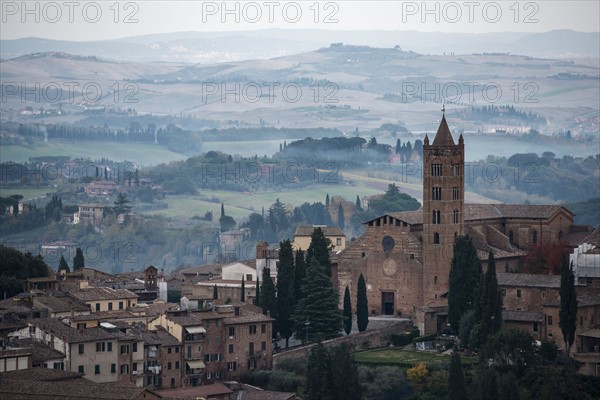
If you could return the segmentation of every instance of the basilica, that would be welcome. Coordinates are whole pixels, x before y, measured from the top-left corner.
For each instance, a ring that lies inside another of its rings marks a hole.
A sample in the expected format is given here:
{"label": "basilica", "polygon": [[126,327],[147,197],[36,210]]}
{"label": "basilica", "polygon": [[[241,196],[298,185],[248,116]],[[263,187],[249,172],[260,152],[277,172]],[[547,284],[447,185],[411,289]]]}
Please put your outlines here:
{"label": "basilica", "polygon": [[485,271],[488,252],[493,252],[499,272],[518,271],[529,247],[537,242],[558,241],[573,230],[573,213],[560,205],[466,204],[464,200],[465,166],[464,139],[462,135],[455,142],[444,114],[432,143],[426,135],[423,146],[423,204],[420,210],[405,212],[390,212],[366,222],[366,233],[338,253],[338,261],[333,270],[333,279],[339,293],[343,293],[347,285],[354,294],[360,274],[366,279],[370,315],[392,315],[411,318],[422,334],[447,330],[447,307],[448,281],[455,238],[459,235],[468,235],[472,238]]}

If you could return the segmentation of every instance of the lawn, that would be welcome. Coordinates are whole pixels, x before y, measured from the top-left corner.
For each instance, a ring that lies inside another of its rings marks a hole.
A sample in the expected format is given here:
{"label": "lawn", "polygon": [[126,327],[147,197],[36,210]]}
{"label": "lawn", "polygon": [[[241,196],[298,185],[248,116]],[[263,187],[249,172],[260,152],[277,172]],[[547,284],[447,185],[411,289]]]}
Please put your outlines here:
{"label": "lawn", "polygon": [[34,199],[40,197],[45,197],[46,193],[54,193],[56,190],[56,188],[44,187],[46,188],[19,188],[9,187],[11,188],[0,187],[0,197],[9,197],[16,194],[22,195],[24,198],[24,200],[29,200]]}
{"label": "lawn", "polygon": [[[435,352],[425,351],[409,351],[393,348],[384,349],[355,353],[354,356],[355,361],[360,364],[379,365],[396,365],[408,368],[423,363],[427,365],[436,365],[449,364],[451,356]],[[461,359],[463,364],[473,364],[476,360],[462,356]]]}

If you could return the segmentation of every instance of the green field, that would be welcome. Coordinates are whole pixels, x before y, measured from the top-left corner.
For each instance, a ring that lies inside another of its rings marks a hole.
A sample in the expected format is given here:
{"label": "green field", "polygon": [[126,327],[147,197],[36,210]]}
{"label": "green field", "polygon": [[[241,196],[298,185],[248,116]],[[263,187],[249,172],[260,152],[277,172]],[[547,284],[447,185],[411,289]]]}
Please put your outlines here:
{"label": "green field", "polygon": [[83,141],[71,142],[54,141],[49,143],[36,142],[31,146],[8,145],[0,147],[0,161],[5,162],[9,161],[18,162],[26,162],[30,157],[51,156],[68,156],[72,158],[89,158],[93,160],[100,159],[104,157],[118,162],[126,160],[144,166],[156,165],[163,162],[168,162],[187,158],[182,155],[171,151],[161,146],[150,144],[141,144],[137,143],[125,144],[113,142],[81,142]]}
{"label": "green field", "polygon": [[[355,361],[360,364],[379,365],[396,365],[409,368],[418,364],[423,363],[427,365],[433,365],[450,364],[451,355],[440,354],[436,352],[426,351],[409,351],[392,348],[356,353],[354,355]],[[474,359],[462,356],[461,359],[463,364],[469,365],[475,363]]]}
{"label": "green field", "polygon": [[40,197],[45,197],[46,193],[53,193],[57,190],[54,188],[12,188],[14,187],[8,188],[0,187],[0,197],[9,197],[18,194],[23,196],[25,200],[29,200]]}

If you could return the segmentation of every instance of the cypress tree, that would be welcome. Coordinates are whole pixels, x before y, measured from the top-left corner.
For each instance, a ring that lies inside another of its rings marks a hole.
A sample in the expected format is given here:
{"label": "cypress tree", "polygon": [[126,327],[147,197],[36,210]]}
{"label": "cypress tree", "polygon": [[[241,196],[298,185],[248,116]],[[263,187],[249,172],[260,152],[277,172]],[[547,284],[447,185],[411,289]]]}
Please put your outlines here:
{"label": "cypress tree", "polygon": [[559,326],[562,332],[566,350],[568,356],[570,353],[570,349],[574,341],[576,328],[578,300],[577,299],[574,283],[574,275],[572,270],[569,266],[566,255],[563,255],[562,262],[560,288],[560,299],[559,322]]}
{"label": "cypress tree", "polygon": [[242,277],[241,282],[241,293],[240,300],[241,302],[245,302],[245,279],[246,278]]}
{"label": "cypress tree", "polygon": [[464,376],[462,365],[460,357],[458,353],[454,352],[452,355],[449,371],[448,383],[449,395],[449,400],[463,400],[467,398],[466,391]]}
{"label": "cypress tree", "polygon": [[345,227],[345,221],[344,212],[341,202],[338,206],[337,224],[339,228],[343,230]]}
{"label": "cypress tree", "polygon": [[68,265],[66,260],[62,254],[61,257],[59,261],[59,266],[58,270],[59,274],[64,270],[66,273],[70,272],[70,269]]}
{"label": "cypress tree", "polygon": [[[262,309],[264,314],[269,315],[273,318],[276,318],[276,290],[270,275],[270,268],[264,268],[262,274],[262,285],[260,291],[260,302],[259,304]],[[272,333],[273,331],[273,339],[277,336],[278,329],[277,328],[277,322],[276,319],[273,323]]]}
{"label": "cypress tree", "polygon": [[330,362],[328,351],[322,343],[319,343],[311,349],[308,359],[306,370],[305,400],[335,400],[332,391],[330,373]]}
{"label": "cypress tree", "polygon": [[357,288],[357,303],[356,307],[357,313],[357,324],[359,332],[366,330],[369,322],[368,317],[368,306],[366,290],[366,282],[361,272],[359,278]]}
{"label": "cypress tree", "polygon": [[85,267],[85,263],[83,253],[80,247],[77,247],[76,252],[76,254],[73,260],[73,270],[76,271],[81,269]]}
{"label": "cypress tree", "polygon": [[363,211],[362,208],[361,202],[359,197],[357,194],[356,199],[356,207],[358,211]]}
{"label": "cypress tree", "polygon": [[328,193],[326,196],[325,204],[326,208],[329,208],[330,204],[330,198]]}
{"label": "cypress tree", "polygon": [[495,370],[485,365],[480,363],[478,369],[478,381],[477,385],[478,393],[478,400],[498,400],[498,390]]}
{"label": "cypress tree", "polygon": [[258,276],[257,275],[256,290],[254,305],[259,306],[260,306],[260,280]]}
{"label": "cypress tree", "polygon": [[224,217],[225,216],[224,203],[222,203],[221,206],[221,217]]}
{"label": "cypress tree", "polygon": [[330,385],[335,400],[361,400],[361,386],[359,381],[357,368],[352,359],[350,350],[346,344],[341,344],[330,349],[329,354],[329,364],[330,368],[329,375],[331,380]]}
{"label": "cypress tree", "polygon": [[302,297],[301,288],[302,283],[305,278],[306,274],[306,270],[305,255],[304,251],[300,249],[296,251],[295,262],[294,277],[295,305],[299,302]]}
{"label": "cypress tree", "polygon": [[327,340],[338,336],[343,326],[342,321],[342,314],[338,307],[338,297],[332,285],[330,277],[326,273],[323,266],[318,263],[314,257],[308,263],[307,273],[302,285],[302,291],[303,297],[297,304],[294,310],[293,320],[294,324],[294,330],[297,338],[308,337],[308,339],[317,340]]}
{"label": "cypress tree", "polygon": [[295,286],[294,285],[294,259],[292,247],[290,240],[280,241],[279,261],[277,279],[277,318],[279,331],[282,337],[286,339],[286,348],[288,347],[290,338],[293,332],[293,324],[291,318],[295,302],[294,297]]}
{"label": "cypress tree", "polygon": [[352,327],[352,309],[350,295],[349,287],[346,285],[344,296],[343,307],[344,329],[346,334],[350,334]]}
{"label": "cypress tree", "polygon": [[500,330],[502,322],[502,298],[498,287],[495,264],[495,260],[492,252],[489,252],[488,259],[488,266],[481,292],[481,308],[480,331],[480,343],[485,343],[488,337],[496,333]]}
{"label": "cypress tree", "polygon": [[311,242],[307,251],[306,259],[310,260],[314,257],[317,263],[323,267],[325,272],[329,278],[331,276],[331,264],[330,260],[329,253],[331,247],[331,243],[329,239],[325,238],[324,234],[321,228],[315,228],[311,236]]}
{"label": "cypress tree", "polygon": [[475,307],[475,304],[479,303],[479,299],[476,288],[479,286],[481,274],[481,264],[471,239],[469,236],[459,236],[454,245],[453,255],[449,277],[448,310],[448,320],[455,332],[458,331],[461,318],[466,311]]}

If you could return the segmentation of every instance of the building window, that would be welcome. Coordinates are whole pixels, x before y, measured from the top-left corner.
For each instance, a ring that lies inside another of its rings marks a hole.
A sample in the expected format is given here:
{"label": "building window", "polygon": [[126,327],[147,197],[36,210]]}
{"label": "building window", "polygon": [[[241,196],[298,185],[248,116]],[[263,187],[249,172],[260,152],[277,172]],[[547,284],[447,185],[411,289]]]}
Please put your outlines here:
{"label": "building window", "polygon": [[227,367],[228,371],[235,371],[236,369],[236,362],[228,362]]}
{"label": "building window", "polygon": [[434,276],[434,284],[437,284],[438,278],[437,276]]}
{"label": "building window", "polygon": [[111,365],[111,373],[116,373],[116,365],[117,364],[113,363]]}
{"label": "building window", "polygon": [[453,220],[454,224],[458,224],[459,222],[459,213],[458,209],[455,209],[453,213]]}
{"label": "building window", "polygon": [[440,244],[440,237],[439,233],[435,232],[437,233],[434,233],[434,237],[433,242],[435,244]]}
{"label": "building window", "polygon": [[110,302],[108,304],[108,309],[109,311],[113,310],[113,304],[114,303]]}
{"label": "building window", "polygon": [[254,344],[255,343],[251,342],[249,344],[249,354],[250,356],[254,355]]}
{"label": "building window", "polygon": [[441,224],[441,211],[439,210],[434,210],[432,213],[432,223],[435,224]]}
{"label": "building window", "polygon": [[558,233],[558,240],[560,240],[563,238],[563,234],[564,235],[562,230],[561,229]]}
{"label": "building window", "polygon": [[100,374],[100,365],[95,365],[95,373],[96,375]]}
{"label": "building window", "polygon": [[267,325],[263,323],[262,325],[261,323],[261,333],[266,333],[267,329]]}
{"label": "building window", "polygon": [[459,187],[453,187],[452,191],[453,195],[453,200],[459,200],[460,198],[460,192]]}
{"label": "building window", "polygon": [[257,325],[249,325],[249,334],[252,335],[256,334],[257,331],[256,326]]}
{"label": "building window", "polygon": [[133,352],[137,352],[137,344],[138,346],[137,342],[134,342],[132,345],[132,350]]}
{"label": "building window", "polygon": [[517,298],[521,298],[521,289],[517,289],[516,296]]}
{"label": "building window", "polygon": [[453,164],[452,167],[452,175],[455,176],[459,176],[460,174],[460,165],[456,164]]}
{"label": "building window", "polygon": [[252,281],[252,274],[246,274],[246,281]]}
{"label": "building window", "polygon": [[167,353],[170,354],[172,353],[172,348],[170,347],[167,348]]}
{"label": "building window", "polygon": [[336,246],[341,246],[342,244],[342,239],[340,238],[336,238]]}
{"label": "building window", "polygon": [[512,243],[514,239],[514,234],[512,230],[510,231],[509,232],[509,242],[511,242]]}
{"label": "building window", "polygon": [[107,350],[108,352],[112,352],[112,342],[107,342]]}
{"label": "building window", "polygon": [[262,351],[266,351],[267,349],[267,344],[264,340],[262,343],[261,341],[261,349]]}
{"label": "building window", "polygon": [[533,230],[532,235],[532,243],[537,243],[537,230]]}
{"label": "building window", "polygon": [[121,345],[120,354],[129,354],[129,345]]}
{"label": "building window", "polygon": [[542,293],[542,298],[545,299],[546,297],[546,293],[544,290]]}
{"label": "building window", "polygon": [[172,363],[170,362],[168,362],[167,367],[167,369],[171,370],[172,368]]}
{"label": "building window", "polygon": [[431,165],[431,172],[432,176],[442,176],[442,164],[435,163]]}
{"label": "building window", "polygon": [[506,289],[502,288],[501,291],[501,293],[503,297],[506,296]]}
{"label": "building window", "polygon": [[432,190],[432,200],[441,200],[441,195],[442,191],[441,187],[433,187]]}
{"label": "building window", "polygon": [[177,361],[175,363],[175,369],[179,369],[180,367],[180,363],[181,362]]}
{"label": "building window", "polygon": [[124,304],[121,300],[118,305],[119,305],[119,310],[122,310],[124,308]]}
{"label": "building window", "polygon": [[175,353],[179,353],[179,347],[175,347]]}
{"label": "building window", "polygon": [[78,354],[84,354],[84,344],[79,344],[78,347]]}
{"label": "building window", "polygon": [[235,335],[235,326],[234,328],[233,326],[228,328],[228,334],[230,338],[233,338]]}
{"label": "building window", "polygon": [[120,367],[120,373],[123,374],[127,374],[129,371],[129,365],[127,364],[122,364]]}
{"label": "building window", "polygon": [[537,333],[539,329],[538,327],[538,323],[536,322],[534,322],[533,325],[533,332],[536,333]]}
{"label": "building window", "polygon": [[96,311],[100,311],[100,303],[96,303],[95,305],[95,309]]}
{"label": "building window", "polygon": [[230,354],[234,353],[234,346],[233,344],[229,344],[229,348],[228,349]]}
{"label": "building window", "polygon": [[176,383],[175,378],[171,378],[171,387],[175,387],[176,385]]}
{"label": "building window", "polygon": [[79,365],[78,368],[78,372],[82,374],[85,374],[85,369],[84,365]]}

